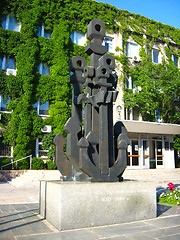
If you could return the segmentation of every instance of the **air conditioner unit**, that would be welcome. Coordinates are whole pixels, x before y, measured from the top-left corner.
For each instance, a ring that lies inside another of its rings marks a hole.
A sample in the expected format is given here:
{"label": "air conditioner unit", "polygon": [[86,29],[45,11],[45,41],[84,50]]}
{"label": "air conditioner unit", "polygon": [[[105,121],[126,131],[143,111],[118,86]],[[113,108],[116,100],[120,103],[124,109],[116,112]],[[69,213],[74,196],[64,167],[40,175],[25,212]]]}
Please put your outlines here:
{"label": "air conditioner unit", "polygon": [[52,127],[48,125],[46,125],[40,130],[44,133],[50,133],[52,129]]}
{"label": "air conditioner unit", "polygon": [[134,61],[139,61],[139,57],[135,56],[133,57]]}
{"label": "air conditioner unit", "polygon": [[8,69],[7,67],[6,74],[7,75],[12,75],[16,76],[16,71],[18,70],[14,69]]}

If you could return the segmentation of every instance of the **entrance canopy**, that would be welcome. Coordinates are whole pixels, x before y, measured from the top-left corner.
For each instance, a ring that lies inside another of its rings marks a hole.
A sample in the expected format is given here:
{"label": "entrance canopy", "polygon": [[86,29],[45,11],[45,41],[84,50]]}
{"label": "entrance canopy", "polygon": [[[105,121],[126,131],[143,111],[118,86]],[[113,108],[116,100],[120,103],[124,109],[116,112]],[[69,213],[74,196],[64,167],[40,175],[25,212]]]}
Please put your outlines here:
{"label": "entrance canopy", "polygon": [[159,123],[153,122],[134,121],[128,120],[123,120],[122,122],[126,128],[128,133],[148,133],[157,134],[161,134],[165,135],[166,134],[171,135],[175,135],[180,134],[180,125],[174,124]]}

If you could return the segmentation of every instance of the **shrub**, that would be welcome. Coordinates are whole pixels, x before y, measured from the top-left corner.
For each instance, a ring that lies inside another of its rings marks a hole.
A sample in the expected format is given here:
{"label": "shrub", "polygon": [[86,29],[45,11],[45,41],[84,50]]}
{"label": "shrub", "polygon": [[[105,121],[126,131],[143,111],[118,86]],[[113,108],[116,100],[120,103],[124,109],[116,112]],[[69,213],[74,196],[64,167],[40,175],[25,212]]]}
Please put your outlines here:
{"label": "shrub", "polygon": [[[7,164],[10,163],[11,163],[11,159],[9,158],[0,158],[0,170],[2,166]],[[12,169],[12,165],[9,165],[5,167],[4,166],[3,170],[11,170]]]}
{"label": "shrub", "polygon": [[46,162],[47,166],[47,169],[51,170],[50,169],[52,170],[57,169],[57,168],[53,160],[50,160]]}
{"label": "shrub", "polygon": [[36,169],[36,170],[40,169],[44,169],[44,161],[40,158],[33,158],[31,164],[31,169]]}
{"label": "shrub", "polygon": [[[17,162],[17,168],[18,170],[25,169],[29,169],[30,167],[30,162],[29,158],[27,159],[25,159],[21,161]],[[14,163],[14,169],[16,169],[16,163]]]}

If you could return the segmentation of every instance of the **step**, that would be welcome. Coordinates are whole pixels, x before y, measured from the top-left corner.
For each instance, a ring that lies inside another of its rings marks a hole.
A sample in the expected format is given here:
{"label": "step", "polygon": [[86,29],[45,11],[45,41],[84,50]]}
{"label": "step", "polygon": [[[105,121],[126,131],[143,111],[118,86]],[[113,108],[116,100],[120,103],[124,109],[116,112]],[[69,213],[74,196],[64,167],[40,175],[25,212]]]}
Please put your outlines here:
{"label": "step", "polygon": [[19,176],[13,179],[9,183],[14,186],[18,187],[22,187],[22,186],[26,187],[39,186],[40,180],[59,180],[61,175],[59,171],[60,170],[27,170],[26,172]]}

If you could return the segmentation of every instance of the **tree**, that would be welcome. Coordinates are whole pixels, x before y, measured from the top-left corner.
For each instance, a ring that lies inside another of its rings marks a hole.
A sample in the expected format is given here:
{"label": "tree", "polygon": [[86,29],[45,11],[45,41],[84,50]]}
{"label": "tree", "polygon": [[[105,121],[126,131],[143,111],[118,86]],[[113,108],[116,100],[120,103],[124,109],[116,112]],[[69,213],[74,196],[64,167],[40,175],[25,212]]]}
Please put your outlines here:
{"label": "tree", "polygon": [[176,67],[171,59],[168,61],[163,60],[161,64],[155,64],[150,61],[145,54],[141,59],[141,63],[129,69],[129,73],[132,77],[134,81],[134,84],[137,90],[134,94],[132,90],[125,89],[124,94],[125,107],[128,108],[138,107],[139,111],[142,116],[143,120],[148,121],[155,121],[155,117],[157,110],[163,122],[169,123],[180,124],[180,113],[178,97],[180,93],[180,70]]}

